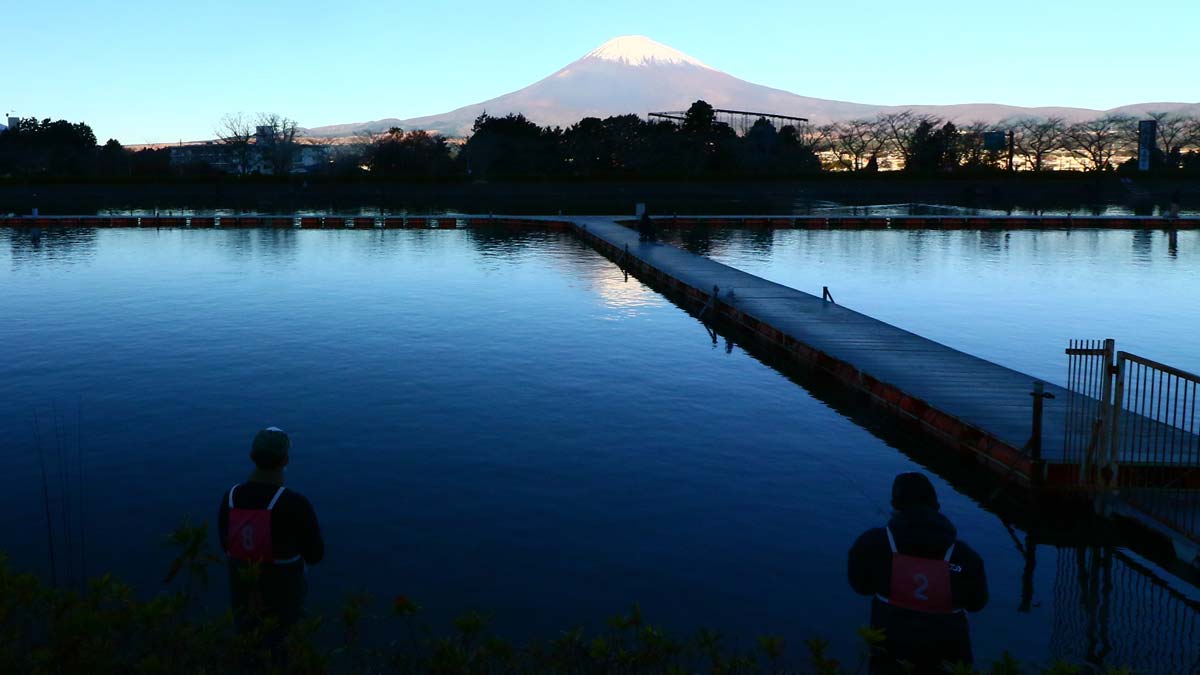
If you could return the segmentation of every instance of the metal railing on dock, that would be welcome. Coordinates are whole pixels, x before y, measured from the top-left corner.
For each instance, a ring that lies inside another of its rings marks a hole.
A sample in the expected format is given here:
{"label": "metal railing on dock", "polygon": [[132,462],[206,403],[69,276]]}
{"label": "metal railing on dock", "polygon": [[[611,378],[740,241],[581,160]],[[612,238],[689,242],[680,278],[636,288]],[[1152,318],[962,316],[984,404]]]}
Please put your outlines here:
{"label": "metal railing on dock", "polygon": [[1113,418],[1112,444],[1117,474],[1114,483],[1119,487],[1121,497],[1156,520],[1179,530],[1192,541],[1200,542],[1200,426],[1197,396],[1200,392],[1200,376],[1131,354],[1118,352],[1114,399],[1117,411]]}
{"label": "metal railing on dock", "polygon": [[1064,446],[1064,461],[1079,465],[1079,481],[1084,484],[1096,483],[1096,478],[1088,474],[1098,469],[1101,463],[1107,463],[1109,438],[1106,432],[1112,416],[1111,406],[1112,380],[1114,369],[1115,342],[1111,340],[1072,340],[1066,352],[1068,356],[1068,373],[1067,384],[1068,394]]}
{"label": "metal railing on dock", "polygon": [[1109,491],[1116,497],[1170,532],[1200,547],[1200,376],[1130,353],[1116,350],[1113,340],[1096,341],[1072,341],[1067,351],[1069,396],[1064,448],[1068,461],[1079,463],[1079,484]]}

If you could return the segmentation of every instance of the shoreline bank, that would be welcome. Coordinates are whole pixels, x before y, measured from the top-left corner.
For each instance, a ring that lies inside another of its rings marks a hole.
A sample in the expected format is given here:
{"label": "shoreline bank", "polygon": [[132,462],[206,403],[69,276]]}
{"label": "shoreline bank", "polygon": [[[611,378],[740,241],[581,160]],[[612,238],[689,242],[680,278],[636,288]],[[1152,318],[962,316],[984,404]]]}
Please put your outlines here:
{"label": "shoreline bank", "polygon": [[932,179],[903,176],[846,176],[821,176],[795,181],[712,182],[566,182],[430,183],[251,178],[240,180],[157,182],[0,182],[0,214],[17,214],[82,215],[129,210],[166,212],[222,210],[282,214],[310,211],[436,214],[446,212],[556,214],[631,213],[637,203],[645,203],[654,215],[680,215],[752,213],[767,215],[811,215],[835,207],[924,204],[1004,212],[1098,214],[1113,208],[1135,215],[1156,215],[1178,190],[1186,214],[1200,205],[1200,180],[1148,179],[1126,184],[1117,176],[1007,176],[987,178]]}

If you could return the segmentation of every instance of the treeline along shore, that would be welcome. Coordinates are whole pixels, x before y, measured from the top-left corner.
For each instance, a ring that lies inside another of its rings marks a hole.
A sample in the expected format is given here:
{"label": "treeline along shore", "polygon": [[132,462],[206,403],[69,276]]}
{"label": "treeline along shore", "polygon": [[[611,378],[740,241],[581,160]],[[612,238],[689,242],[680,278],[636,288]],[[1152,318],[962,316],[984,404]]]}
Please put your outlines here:
{"label": "treeline along shore", "polygon": [[1179,115],[1152,115],[1158,131],[1147,171],[1138,170],[1138,119],[1109,117],[1070,125],[1055,119],[1021,119],[1002,126],[963,126],[906,112],[828,125],[781,125],[762,117],[740,133],[718,119],[713,107],[699,100],[678,120],[645,120],[635,115],[585,119],[567,128],[540,126],[520,115],[480,116],[467,139],[449,139],[420,130],[401,130],[337,140],[306,138],[295,122],[279,115],[224,118],[213,141],[131,149],[112,139],[100,146],[88,124],[23,118],[0,133],[0,213],[86,213],[96,210],[166,210],[217,208],[273,212],[371,207],[417,211],[568,213],[624,211],[637,201],[660,213],[795,213],[830,202],[841,204],[934,203],[993,209],[1086,211],[1088,207],[1121,203],[1142,216],[1179,199],[1187,211],[1200,201],[1200,121]]}

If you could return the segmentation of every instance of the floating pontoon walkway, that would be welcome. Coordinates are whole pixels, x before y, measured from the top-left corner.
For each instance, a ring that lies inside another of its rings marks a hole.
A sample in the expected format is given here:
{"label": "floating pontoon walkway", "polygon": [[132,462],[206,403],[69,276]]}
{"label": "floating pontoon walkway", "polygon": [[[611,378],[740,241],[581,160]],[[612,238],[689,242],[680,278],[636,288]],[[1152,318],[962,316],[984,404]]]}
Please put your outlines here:
{"label": "floating pontoon walkway", "polygon": [[696,305],[705,306],[715,294],[714,311],[785,351],[797,361],[823,371],[868,394],[893,411],[911,419],[952,446],[979,457],[996,471],[1016,476],[1021,483],[1068,486],[1078,483],[1079,465],[1066,462],[1063,433],[1066,424],[1068,391],[1046,383],[1045,392],[1056,398],[1045,400],[1040,463],[1027,450],[1032,434],[1033,389],[1036,378],[965,353],[804,292],[775,283],[670,245],[640,242],[637,232],[609,218],[570,218],[582,237],[623,266],[687,297]]}

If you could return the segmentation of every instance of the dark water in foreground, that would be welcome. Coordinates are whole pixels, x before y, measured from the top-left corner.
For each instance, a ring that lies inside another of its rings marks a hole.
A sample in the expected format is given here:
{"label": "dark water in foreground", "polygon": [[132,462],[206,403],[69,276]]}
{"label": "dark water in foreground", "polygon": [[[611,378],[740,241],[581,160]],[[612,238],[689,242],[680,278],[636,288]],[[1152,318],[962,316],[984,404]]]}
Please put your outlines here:
{"label": "dark water in foreground", "polygon": [[[699,322],[566,234],[477,231],[74,231],[49,233],[36,245],[25,232],[0,230],[0,454],[6,467],[0,488],[0,539],[19,568],[48,571],[39,468],[30,418],[40,415],[43,445],[52,446],[55,411],[65,432],[82,427],[84,487],[66,489],[73,514],[84,504],[88,571],[112,570],[155,589],[169,559],[160,537],[183,519],[212,521],[222,493],[246,474],[249,439],[256,428],[275,423],[291,431],[295,446],[289,482],[312,498],[327,533],[329,559],[311,572],[313,607],[332,607],[349,591],[410,595],[440,618],[473,608],[493,611],[500,633],[537,636],[605,618],[639,601],[650,619],[678,632],[708,625],[748,647],[756,634],[779,633],[797,648],[806,637],[823,636],[848,660],[854,656],[854,629],[867,620],[867,601],[852,594],[844,579],[845,552],[858,532],[883,520],[892,476],[920,465],[737,346],[713,345]],[[1200,628],[1196,595],[1126,550],[1038,546],[1029,604],[1021,607],[1026,560],[1000,519],[936,476],[944,510],[987,561],[994,601],[973,620],[978,656],[993,660],[1006,648],[1030,660],[1097,655],[1159,671],[1186,670],[1199,656]],[[1051,264],[1038,246],[1021,254],[1038,266]],[[859,250],[885,250],[879,240],[863,240]],[[969,288],[977,279],[961,270],[956,282]],[[51,480],[56,512],[63,486]]]}

